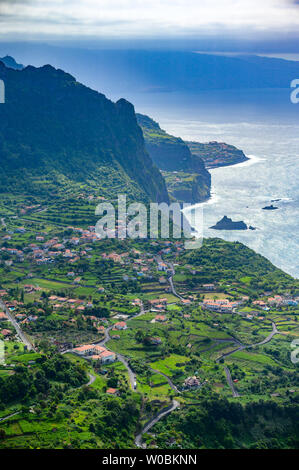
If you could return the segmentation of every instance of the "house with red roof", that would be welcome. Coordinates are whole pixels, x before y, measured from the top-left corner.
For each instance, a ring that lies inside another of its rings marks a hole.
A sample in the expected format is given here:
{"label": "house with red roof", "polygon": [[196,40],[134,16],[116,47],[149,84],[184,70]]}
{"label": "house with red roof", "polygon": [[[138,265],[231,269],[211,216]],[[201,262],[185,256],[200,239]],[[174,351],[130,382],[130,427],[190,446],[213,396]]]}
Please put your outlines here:
{"label": "house with red roof", "polygon": [[114,327],[112,328],[115,329],[119,330],[123,330],[127,329],[127,325],[126,322],[123,321],[115,323]]}

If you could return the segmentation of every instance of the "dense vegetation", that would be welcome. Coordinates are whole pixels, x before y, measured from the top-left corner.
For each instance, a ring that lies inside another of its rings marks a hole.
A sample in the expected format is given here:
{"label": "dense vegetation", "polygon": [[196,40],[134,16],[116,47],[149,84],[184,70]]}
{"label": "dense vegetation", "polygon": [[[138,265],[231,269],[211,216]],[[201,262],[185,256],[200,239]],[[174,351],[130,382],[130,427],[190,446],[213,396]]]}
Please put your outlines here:
{"label": "dense vegetation", "polygon": [[299,448],[299,432],[298,425],[299,415],[298,400],[284,406],[268,401],[251,402],[243,405],[213,396],[203,400],[196,406],[185,407],[182,412],[173,414],[166,421],[162,421],[156,425],[153,431],[156,435],[154,439],[159,447],[163,448],[168,444],[175,448],[179,446],[185,448],[206,448],[211,449],[228,448],[232,449],[237,448],[265,449],[274,448]]}
{"label": "dense vegetation", "polygon": [[137,124],[133,106],[123,99],[114,104],[103,95],[80,84],[70,75],[49,65],[39,68],[29,66],[20,71],[7,68],[0,62],[0,77],[6,84],[6,102],[0,109],[0,150],[2,191],[48,195],[52,192],[72,185],[78,192],[83,184],[97,189],[98,195],[105,196],[124,192],[128,195],[140,200],[168,201],[166,186],[160,172],[153,164],[145,150],[142,132]]}
{"label": "dense vegetation", "polygon": [[[152,119],[145,115],[137,114],[137,120],[143,131],[147,150],[156,165],[162,170],[166,172],[174,172],[165,174],[168,191],[173,198],[182,202],[190,202],[194,203],[203,201],[210,196],[211,178],[209,173],[206,169],[202,159],[193,156],[185,142],[181,139],[168,134],[160,128],[159,124]],[[176,172],[184,172],[183,175],[177,175]]]}
{"label": "dense vegetation", "polygon": [[[0,195],[1,224],[0,229],[0,341],[4,345],[5,363],[0,365],[0,448],[133,448],[136,444],[135,438],[148,422],[177,401],[181,406],[142,437],[148,447],[171,448],[298,448],[298,394],[299,378],[295,364],[290,360],[291,342],[299,336],[298,282],[244,245],[216,239],[205,240],[201,250],[184,250],[184,240],[147,239],[99,240],[95,233],[95,205],[103,196],[112,201],[121,190],[134,199],[166,200],[168,196],[163,178],[144,149],[144,141],[132,106],[124,100],[115,103],[77,83],[73,77],[49,66],[38,69],[31,67],[16,71],[0,64],[0,74],[8,84],[7,106],[0,108],[0,149],[2,185]],[[167,134],[150,118],[138,115],[148,146],[156,146],[157,158],[171,167],[164,174],[172,197],[181,200],[203,198],[209,194],[209,176],[200,158],[193,157],[184,142]],[[17,334],[15,321],[23,332]],[[89,344],[83,350],[76,347]]]}
{"label": "dense vegetation", "polygon": [[198,272],[193,278],[194,283],[203,282],[216,282],[221,280],[232,281],[241,280],[247,276],[249,285],[254,289],[270,289],[270,290],[284,286],[289,286],[294,288],[295,284],[291,276],[277,268],[263,256],[256,253],[252,250],[239,242],[231,243],[225,241],[221,239],[205,239],[203,246],[200,250],[190,250],[185,252],[181,257],[184,262],[198,268]]}
{"label": "dense vegetation", "polygon": [[18,401],[29,402],[39,394],[47,395],[51,393],[53,381],[68,386],[77,387],[84,384],[87,380],[86,372],[83,369],[72,363],[62,356],[56,356],[49,358],[43,357],[38,360],[38,366],[34,369],[28,369],[21,365],[15,369],[15,374],[4,380],[0,376],[0,407],[4,409],[3,404],[8,404],[14,401]]}

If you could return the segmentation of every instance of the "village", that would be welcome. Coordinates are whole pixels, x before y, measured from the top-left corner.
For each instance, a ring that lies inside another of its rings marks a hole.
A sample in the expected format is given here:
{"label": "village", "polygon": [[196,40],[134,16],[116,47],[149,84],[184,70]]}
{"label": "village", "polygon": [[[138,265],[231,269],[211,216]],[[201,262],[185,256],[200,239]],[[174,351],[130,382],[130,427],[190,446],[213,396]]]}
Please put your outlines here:
{"label": "village", "polygon": [[[233,318],[241,318],[245,322],[252,322],[251,330],[262,332],[257,323],[269,328],[275,316],[291,315],[298,311],[298,296],[274,291],[260,291],[258,296],[253,296],[244,283],[210,282],[210,275],[202,275],[203,267],[182,263],[185,245],[180,240],[148,240],[142,244],[125,242],[115,250],[113,242],[106,242],[97,238],[94,225],[84,229],[67,226],[63,230],[53,227],[49,230],[34,232],[34,224],[29,223],[19,226],[13,223],[2,232],[0,254],[4,271],[12,276],[14,287],[11,282],[2,282],[0,292],[0,332],[5,344],[22,341],[18,327],[29,341],[33,350],[38,351],[43,341],[47,342],[60,353],[67,355],[71,354],[86,361],[101,374],[109,366],[123,361],[129,377],[132,389],[142,389],[145,385],[138,379],[130,363],[139,357],[139,349],[132,355],[126,344],[134,345],[145,349],[145,357],[154,364],[159,356],[163,357],[171,342],[169,334],[183,327],[191,334],[189,341],[180,345],[174,340],[172,349],[182,354],[184,364],[195,346],[191,332],[207,335],[207,340],[216,345],[217,337],[225,339],[230,331],[227,327],[219,331],[229,315]],[[210,380],[209,374],[201,377],[195,374],[195,367],[185,366],[185,373],[173,383],[170,374],[166,374],[173,390],[195,390]],[[20,240],[27,241],[20,250]],[[251,332],[247,339],[252,341],[253,337]],[[193,281],[200,276],[201,282]],[[231,330],[232,336],[238,332]]]}

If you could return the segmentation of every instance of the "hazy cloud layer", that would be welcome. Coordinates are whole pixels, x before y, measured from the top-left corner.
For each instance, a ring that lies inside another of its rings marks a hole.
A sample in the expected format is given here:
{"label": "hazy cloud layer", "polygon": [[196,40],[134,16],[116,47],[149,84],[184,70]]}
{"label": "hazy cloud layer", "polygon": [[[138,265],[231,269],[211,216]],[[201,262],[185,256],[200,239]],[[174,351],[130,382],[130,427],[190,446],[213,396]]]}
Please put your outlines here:
{"label": "hazy cloud layer", "polygon": [[91,37],[96,38],[165,37],[200,37],[218,34],[226,36],[238,36],[249,39],[257,36],[296,35],[299,30],[299,13],[298,8],[299,0],[152,0],[148,2],[140,0],[0,0],[0,6],[1,38],[24,37]]}

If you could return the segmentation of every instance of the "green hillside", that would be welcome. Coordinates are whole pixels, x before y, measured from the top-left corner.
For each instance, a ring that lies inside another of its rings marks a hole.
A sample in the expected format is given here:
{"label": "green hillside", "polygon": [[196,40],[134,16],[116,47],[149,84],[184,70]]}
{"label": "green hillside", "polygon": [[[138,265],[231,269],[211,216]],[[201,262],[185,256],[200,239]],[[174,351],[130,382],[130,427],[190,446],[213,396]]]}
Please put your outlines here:
{"label": "green hillside", "polygon": [[[141,114],[137,114],[137,120],[143,131],[147,150],[154,162],[163,172],[169,193],[172,198],[181,202],[189,202],[194,203],[201,202],[209,198],[210,194],[211,181],[211,177],[202,159],[193,156],[185,142],[180,138],[167,134],[164,130],[160,128],[159,124],[149,117]],[[177,171],[182,174],[176,175]]]}
{"label": "green hillside", "polygon": [[71,187],[75,193],[85,186],[95,188],[101,196],[112,197],[122,192],[139,200],[168,201],[168,196],[164,180],[159,171],[153,164],[145,149],[142,133],[137,123],[133,105],[123,99],[114,104],[103,95],[80,84],[70,75],[49,65],[39,68],[29,66],[20,71],[7,68],[1,61],[0,66],[0,77],[6,84],[6,103],[0,107],[0,131],[1,191],[5,192],[38,194],[54,192],[63,192]]}

